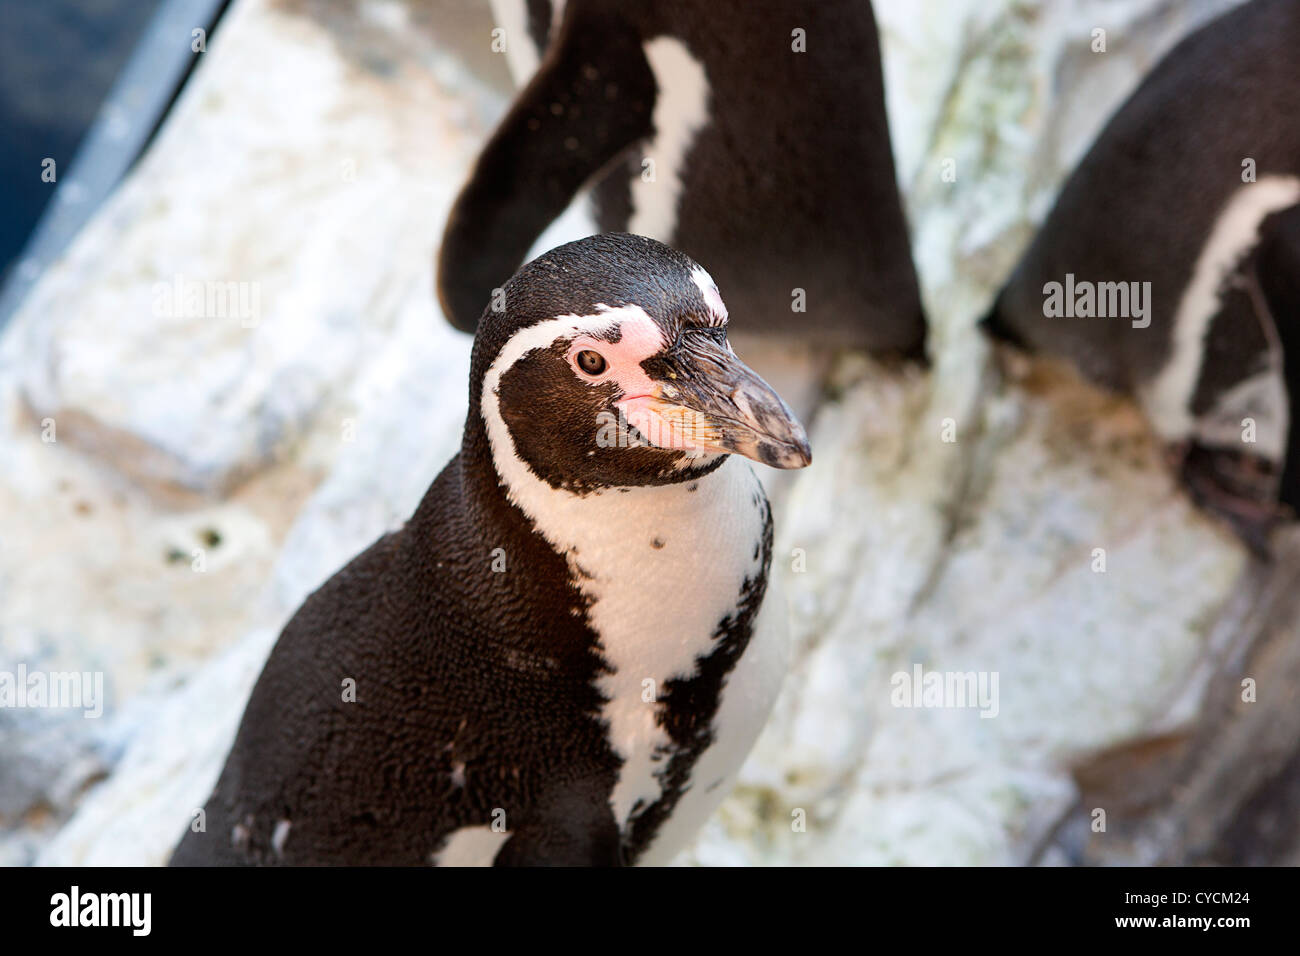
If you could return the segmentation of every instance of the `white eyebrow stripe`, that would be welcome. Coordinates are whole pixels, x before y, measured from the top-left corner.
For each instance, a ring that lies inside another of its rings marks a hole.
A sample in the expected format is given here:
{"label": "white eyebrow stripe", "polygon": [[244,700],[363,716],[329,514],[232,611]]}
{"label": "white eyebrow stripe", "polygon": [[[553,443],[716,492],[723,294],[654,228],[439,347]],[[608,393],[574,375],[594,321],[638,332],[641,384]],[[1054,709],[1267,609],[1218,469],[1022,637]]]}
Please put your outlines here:
{"label": "white eyebrow stripe", "polygon": [[692,269],[691,277],[700,291],[709,309],[710,321],[710,326],[721,326],[727,323],[728,317],[728,311],[717,288],[716,284],[710,275],[702,266],[697,265]]}
{"label": "white eyebrow stripe", "polygon": [[485,410],[488,396],[495,393],[501,377],[507,369],[532,351],[548,348],[559,338],[572,338],[582,334],[600,337],[626,319],[642,320],[647,323],[654,322],[640,306],[632,305],[614,308],[598,303],[595,314],[585,315],[568,314],[556,316],[523,329],[513,334],[503,347],[486,374],[482,394]]}

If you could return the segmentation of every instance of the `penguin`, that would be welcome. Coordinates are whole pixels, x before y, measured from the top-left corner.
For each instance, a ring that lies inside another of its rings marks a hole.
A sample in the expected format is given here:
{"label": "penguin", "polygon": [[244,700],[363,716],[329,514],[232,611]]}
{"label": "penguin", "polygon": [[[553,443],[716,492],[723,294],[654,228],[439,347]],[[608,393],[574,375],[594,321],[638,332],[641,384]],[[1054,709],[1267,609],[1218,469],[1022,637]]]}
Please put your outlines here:
{"label": "penguin", "polygon": [[1195,502],[1228,524],[1253,551],[1267,555],[1273,529],[1300,509],[1300,300],[1293,281],[1300,251],[1295,223],[1300,196],[1300,83],[1300,5],[1291,0],[1251,0],[1195,31],[1165,56],[1111,119],[1064,185],[1049,215],[982,322],[991,336],[1026,350],[1069,359],[1093,383],[1135,396]]}
{"label": "penguin", "polygon": [[502,309],[483,312],[472,351],[469,407],[462,445],[402,528],[382,537],[309,596],[284,628],[255,686],[231,751],[203,813],[204,832],[187,832],[172,855],[172,865],[602,865],[666,863],[726,795],[774,700],[785,664],[780,614],[757,616],[767,588],[772,541],[770,508],[748,458],[779,469],[803,468],[811,459],[805,431],[778,396],[738,358],[728,343],[728,311],[710,274],[688,257],[646,237],[612,233],[560,246],[524,266],[503,288]]}
{"label": "penguin", "polygon": [[587,188],[595,231],[626,231],[654,237],[705,263],[726,289],[742,335],[924,358],[926,327],[897,180],[886,113],[877,29],[869,0],[660,0],[650,4],[604,0],[499,0],[494,4],[514,72],[532,75],[483,149],[449,216],[437,260],[438,295],[450,323],[472,333],[485,304],[545,230]]}

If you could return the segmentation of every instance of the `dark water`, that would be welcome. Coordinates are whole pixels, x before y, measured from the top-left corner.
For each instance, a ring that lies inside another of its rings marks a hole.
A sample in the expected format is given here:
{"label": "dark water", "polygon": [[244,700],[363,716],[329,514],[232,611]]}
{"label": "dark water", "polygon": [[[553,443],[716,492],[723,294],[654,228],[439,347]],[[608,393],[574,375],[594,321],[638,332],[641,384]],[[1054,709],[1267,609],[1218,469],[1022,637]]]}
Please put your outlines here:
{"label": "dark water", "polygon": [[20,251],[56,186],[41,180],[43,159],[52,158],[61,177],[69,168],[77,146],[158,5],[158,0],[0,0],[0,281]]}

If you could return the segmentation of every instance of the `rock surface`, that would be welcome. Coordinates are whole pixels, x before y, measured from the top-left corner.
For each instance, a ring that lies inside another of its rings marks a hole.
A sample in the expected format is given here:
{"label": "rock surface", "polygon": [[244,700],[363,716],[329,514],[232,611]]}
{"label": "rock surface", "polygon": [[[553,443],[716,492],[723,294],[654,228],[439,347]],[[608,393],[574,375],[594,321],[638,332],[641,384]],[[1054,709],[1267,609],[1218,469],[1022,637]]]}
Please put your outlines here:
{"label": "rock surface", "polygon": [[[0,862],[160,863],[211,787],[253,681],[280,625],[303,596],[381,532],[404,519],[460,439],[469,341],[444,325],[432,295],[432,256],[446,208],[506,96],[505,63],[490,54],[487,4],[237,0],[152,150],[64,258],[42,280],[0,342],[0,513],[0,663],[106,672],[109,704],[98,722],[51,712],[3,713],[0,725]],[[1011,863],[1027,861],[1078,793],[1069,768],[1084,756],[1149,733],[1187,727],[1201,708],[1197,676],[1215,620],[1246,563],[1240,548],[1178,493],[1135,409],[1039,364],[1004,382],[973,326],[1069,169],[1109,114],[1168,46],[1227,3],[1168,0],[1058,4],[1028,0],[927,0],[878,5],[894,139],[933,336],[933,371],[903,373],[842,355],[811,431],[817,461],[785,490],[775,562],[786,592],[797,646],[787,689],[737,788],[681,862],[708,864],[839,863]],[[894,707],[891,679],[923,669],[998,676],[997,711]],[[241,287],[257,315],[190,313],[166,298],[178,279]],[[1092,53],[1092,27],[1107,30],[1107,53]]]}

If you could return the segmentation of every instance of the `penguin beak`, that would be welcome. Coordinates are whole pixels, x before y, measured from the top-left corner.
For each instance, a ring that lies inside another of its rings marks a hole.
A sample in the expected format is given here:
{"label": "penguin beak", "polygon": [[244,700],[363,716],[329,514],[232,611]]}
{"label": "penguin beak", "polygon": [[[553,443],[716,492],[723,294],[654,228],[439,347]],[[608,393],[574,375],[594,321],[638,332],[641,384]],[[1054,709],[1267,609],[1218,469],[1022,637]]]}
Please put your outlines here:
{"label": "penguin beak", "polygon": [[654,385],[652,393],[619,402],[629,422],[658,447],[719,453],[736,453],[775,468],[796,470],[811,463],[811,453],[805,430],[778,394],[723,343],[703,332],[688,332],[679,346],[645,360],[642,365]]}

